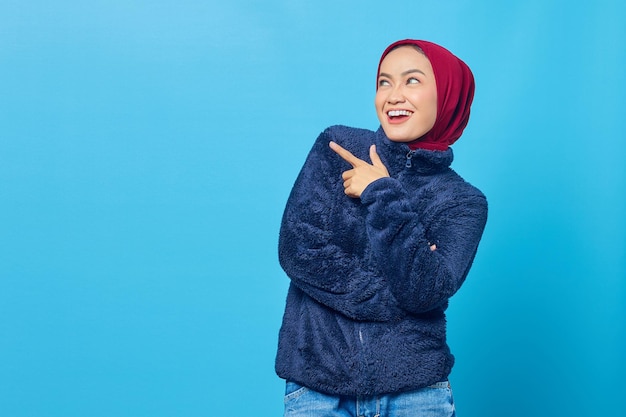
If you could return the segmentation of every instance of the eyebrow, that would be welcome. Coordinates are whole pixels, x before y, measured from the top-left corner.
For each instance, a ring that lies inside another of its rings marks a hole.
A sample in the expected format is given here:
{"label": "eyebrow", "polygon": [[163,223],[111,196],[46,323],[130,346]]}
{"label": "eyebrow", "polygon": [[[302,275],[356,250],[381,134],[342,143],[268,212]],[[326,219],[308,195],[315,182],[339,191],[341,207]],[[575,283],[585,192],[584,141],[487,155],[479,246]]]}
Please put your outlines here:
{"label": "eyebrow", "polygon": [[[419,73],[425,76],[427,75],[422,71],[418,69],[410,69],[401,73],[402,76],[405,76],[412,73]],[[388,78],[392,78],[392,76],[386,73],[382,73],[382,71],[379,75],[379,76],[383,76]]]}

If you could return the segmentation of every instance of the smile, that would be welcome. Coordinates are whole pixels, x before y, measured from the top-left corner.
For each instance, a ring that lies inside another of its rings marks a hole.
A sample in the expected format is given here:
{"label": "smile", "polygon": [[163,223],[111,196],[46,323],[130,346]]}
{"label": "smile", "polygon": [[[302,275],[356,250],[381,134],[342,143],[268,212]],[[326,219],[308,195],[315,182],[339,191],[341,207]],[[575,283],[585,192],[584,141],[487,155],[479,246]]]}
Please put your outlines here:
{"label": "smile", "polygon": [[407,110],[391,110],[387,112],[387,115],[390,117],[409,116],[411,116],[413,113]]}

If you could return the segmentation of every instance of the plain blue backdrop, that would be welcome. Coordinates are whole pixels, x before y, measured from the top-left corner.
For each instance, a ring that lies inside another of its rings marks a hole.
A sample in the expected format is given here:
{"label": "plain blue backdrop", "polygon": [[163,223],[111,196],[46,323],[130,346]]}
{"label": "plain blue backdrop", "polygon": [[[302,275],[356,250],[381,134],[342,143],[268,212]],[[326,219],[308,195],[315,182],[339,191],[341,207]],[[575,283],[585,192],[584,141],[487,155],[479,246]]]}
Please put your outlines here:
{"label": "plain blue backdrop", "polygon": [[477,88],[470,124],[455,148],[454,168],[488,195],[491,215],[472,272],[449,308],[449,339],[458,362],[451,377],[461,417],[605,416],[624,411],[626,331],[626,152],[624,129],[626,85],[626,12],[621,1],[570,2],[565,0],[408,2],[268,0],[262,2],[181,0],[1,1],[0,6],[0,415],[13,417],[128,416],[281,416],[283,384],[273,373],[273,362],[288,280],[277,263],[277,234],[286,197],[314,139],[327,125],[342,124],[377,129],[373,98],[378,57],[387,44],[406,36],[442,43],[468,63],[475,73]]}

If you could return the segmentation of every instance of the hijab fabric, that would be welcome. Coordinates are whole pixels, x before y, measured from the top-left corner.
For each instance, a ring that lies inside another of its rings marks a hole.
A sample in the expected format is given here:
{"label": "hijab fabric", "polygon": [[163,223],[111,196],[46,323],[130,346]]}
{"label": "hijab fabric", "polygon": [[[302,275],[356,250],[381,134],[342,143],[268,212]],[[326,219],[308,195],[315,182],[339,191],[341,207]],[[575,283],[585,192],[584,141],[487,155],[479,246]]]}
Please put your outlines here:
{"label": "hijab fabric", "polygon": [[400,46],[409,45],[419,46],[431,63],[434,73],[437,92],[437,116],[433,128],[423,136],[408,144],[411,149],[445,150],[457,140],[461,135],[468,122],[470,113],[470,107],[473,100],[475,83],[472,72],[465,63],[446,49],[434,43],[422,40],[405,39],[396,42],[387,47],[383,53],[379,62],[377,77],[380,72],[380,68],[382,61],[390,51]]}

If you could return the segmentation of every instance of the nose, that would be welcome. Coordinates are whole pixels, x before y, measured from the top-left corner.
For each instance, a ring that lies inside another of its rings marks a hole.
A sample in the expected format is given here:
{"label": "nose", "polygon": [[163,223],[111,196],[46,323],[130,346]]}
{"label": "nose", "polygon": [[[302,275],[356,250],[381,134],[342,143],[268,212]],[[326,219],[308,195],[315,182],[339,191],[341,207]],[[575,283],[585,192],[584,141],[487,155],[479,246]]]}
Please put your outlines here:
{"label": "nose", "polygon": [[401,89],[403,87],[399,86],[395,86],[389,93],[389,95],[387,98],[387,102],[390,104],[395,104],[403,102],[405,99]]}

